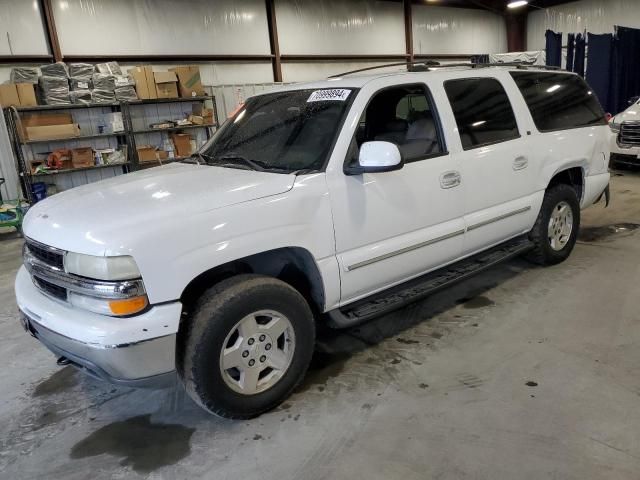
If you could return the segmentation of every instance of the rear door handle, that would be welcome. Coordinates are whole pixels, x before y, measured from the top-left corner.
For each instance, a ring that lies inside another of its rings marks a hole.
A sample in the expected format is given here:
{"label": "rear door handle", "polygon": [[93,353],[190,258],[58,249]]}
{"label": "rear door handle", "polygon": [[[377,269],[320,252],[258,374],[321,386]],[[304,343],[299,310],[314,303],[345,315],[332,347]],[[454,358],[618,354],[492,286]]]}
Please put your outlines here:
{"label": "rear door handle", "polygon": [[523,156],[518,156],[513,162],[513,169],[516,170],[521,170],[527,167],[528,165],[528,161],[527,157]]}
{"label": "rear door handle", "polygon": [[457,171],[450,171],[448,172],[444,172],[440,177],[440,182],[441,188],[446,189],[453,188],[461,184],[461,174]]}

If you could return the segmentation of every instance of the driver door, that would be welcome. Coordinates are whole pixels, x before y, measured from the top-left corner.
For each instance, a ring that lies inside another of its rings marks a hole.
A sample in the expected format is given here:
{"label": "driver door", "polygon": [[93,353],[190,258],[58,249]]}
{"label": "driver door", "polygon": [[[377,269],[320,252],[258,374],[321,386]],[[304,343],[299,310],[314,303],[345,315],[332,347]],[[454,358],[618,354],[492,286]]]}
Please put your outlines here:
{"label": "driver door", "polygon": [[464,208],[462,186],[458,162],[447,151],[434,98],[426,85],[421,83],[381,86],[369,87],[370,95],[363,89],[354,104],[345,128],[351,123],[350,138],[345,139],[346,162],[357,162],[360,146],[366,141],[387,141],[396,144],[404,160],[403,168],[391,172],[348,175],[333,161],[334,167],[326,170],[333,213],[337,255],[341,276],[341,305],[354,301],[456,260],[461,255],[464,236]]}

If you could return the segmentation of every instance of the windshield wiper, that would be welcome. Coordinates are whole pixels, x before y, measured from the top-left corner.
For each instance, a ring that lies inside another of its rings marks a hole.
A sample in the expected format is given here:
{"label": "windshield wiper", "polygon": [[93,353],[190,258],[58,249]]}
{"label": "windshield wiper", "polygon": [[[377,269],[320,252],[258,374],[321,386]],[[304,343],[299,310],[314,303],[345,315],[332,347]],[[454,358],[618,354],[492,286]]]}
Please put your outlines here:
{"label": "windshield wiper", "polygon": [[214,158],[209,156],[207,157],[208,163],[212,163],[225,162],[232,163],[235,161],[239,161],[243,163],[251,169],[258,171],[264,171],[265,167],[258,162],[247,158],[239,154],[230,153]]}
{"label": "windshield wiper", "polygon": [[197,163],[198,165],[202,163],[206,164],[211,161],[211,157],[206,154],[204,154],[200,152],[195,152],[189,156],[184,158],[178,161],[185,163]]}

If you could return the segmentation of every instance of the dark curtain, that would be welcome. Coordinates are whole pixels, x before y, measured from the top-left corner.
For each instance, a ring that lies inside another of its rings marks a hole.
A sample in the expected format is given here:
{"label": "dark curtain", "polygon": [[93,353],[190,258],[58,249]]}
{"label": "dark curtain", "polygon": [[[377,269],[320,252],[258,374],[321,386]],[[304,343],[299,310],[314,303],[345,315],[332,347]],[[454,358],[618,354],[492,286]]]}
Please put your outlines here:
{"label": "dark curtain", "polygon": [[582,77],[584,77],[585,73],[585,54],[586,44],[585,37],[580,33],[576,35],[575,44],[575,56],[573,68],[573,71]]}
{"label": "dark curtain", "polygon": [[640,30],[632,28],[616,26],[616,34],[613,41],[613,49],[611,67],[611,77],[609,102],[611,106],[612,114],[618,113],[626,109],[628,100],[632,97],[640,95],[640,63],[638,60],[638,53],[640,50]]}
{"label": "dark curtain", "polygon": [[574,59],[574,50],[575,34],[568,34],[567,47],[567,54],[566,71],[573,71]]}
{"label": "dark curtain", "polygon": [[556,33],[548,29],[545,34],[546,40],[546,62],[547,66],[552,66],[561,67],[562,39],[562,33]]}
{"label": "dark curtain", "polygon": [[598,98],[605,111],[610,112],[617,110],[610,105],[609,97],[612,53],[613,34],[604,34],[600,35],[588,33],[587,37],[589,49],[588,59],[586,71],[586,80],[591,87]]}

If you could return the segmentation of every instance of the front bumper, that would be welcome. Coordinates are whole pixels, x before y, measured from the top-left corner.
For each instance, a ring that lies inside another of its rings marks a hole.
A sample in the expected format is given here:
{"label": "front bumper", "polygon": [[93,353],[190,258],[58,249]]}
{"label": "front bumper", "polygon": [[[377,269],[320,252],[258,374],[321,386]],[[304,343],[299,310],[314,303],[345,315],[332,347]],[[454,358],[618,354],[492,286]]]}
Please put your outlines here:
{"label": "front bumper", "polygon": [[618,143],[618,134],[612,133],[610,137],[611,164],[620,163],[631,165],[640,165],[640,146],[622,145]]}
{"label": "front bumper", "polygon": [[82,369],[93,376],[115,384],[137,387],[163,387],[173,383],[175,376],[175,352],[176,334],[182,306],[177,302],[153,307],[143,314],[128,318],[107,317],[80,310],[60,301],[47,297],[36,288],[23,266],[18,273],[15,286],[17,302],[22,316],[21,320],[25,329],[56,355],[67,358],[73,365]]}

